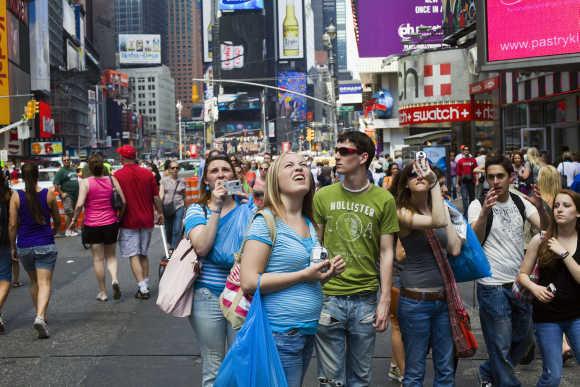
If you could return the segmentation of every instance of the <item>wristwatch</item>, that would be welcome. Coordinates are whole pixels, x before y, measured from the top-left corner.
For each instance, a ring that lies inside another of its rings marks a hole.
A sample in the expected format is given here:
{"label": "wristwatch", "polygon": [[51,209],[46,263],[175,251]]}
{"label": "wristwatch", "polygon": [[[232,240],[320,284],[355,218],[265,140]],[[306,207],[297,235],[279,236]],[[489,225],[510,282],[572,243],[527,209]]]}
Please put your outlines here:
{"label": "wristwatch", "polygon": [[560,258],[563,260],[567,258],[570,254],[570,252],[568,251],[563,252],[565,253],[560,254]]}

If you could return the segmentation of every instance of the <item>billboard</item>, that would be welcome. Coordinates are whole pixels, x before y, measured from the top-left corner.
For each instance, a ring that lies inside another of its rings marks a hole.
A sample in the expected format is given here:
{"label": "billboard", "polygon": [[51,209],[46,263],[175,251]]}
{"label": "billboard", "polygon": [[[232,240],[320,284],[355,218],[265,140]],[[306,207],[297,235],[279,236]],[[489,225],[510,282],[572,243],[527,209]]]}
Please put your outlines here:
{"label": "billboard", "polygon": [[562,65],[562,59],[572,55],[577,59],[580,52],[580,31],[578,21],[580,13],[580,2],[568,0],[483,0],[484,8],[484,15],[481,21],[484,29],[480,47],[484,53],[484,64],[500,64],[499,68],[510,68],[501,66],[500,62],[513,64],[532,59],[551,59]]}
{"label": "billboard", "polygon": [[63,154],[63,142],[60,140],[52,140],[32,139],[30,142],[30,152],[31,156],[59,156]]}
{"label": "billboard", "polygon": [[203,61],[207,63],[212,61],[213,57],[213,39],[212,30],[213,26],[212,21],[212,0],[202,0],[202,26],[203,48]]}
{"label": "billboard", "polygon": [[62,0],[63,16],[63,27],[66,32],[72,37],[76,37],[76,23],[74,9],[69,3],[68,0]]}
{"label": "billboard", "polygon": [[119,34],[119,48],[120,64],[151,64],[153,65],[161,63],[161,39],[159,34]]}
{"label": "billboard", "polygon": [[52,113],[51,106],[47,103],[43,101],[39,101],[39,113],[38,117],[39,127],[39,134],[40,138],[52,138],[55,134],[54,125],[54,121],[52,117]]}
{"label": "billboard", "polygon": [[[442,20],[442,7],[440,3],[432,0],[367,0],[358,2],[358,17],[359,39],[358,45],[360,57],[384,57],[394,54],[402,53],[404,47],[400,40],[420,32],[417,27],[421,25],[430,27],[441,28]],[[419,48],[429,48],[438,47],[442,41],[442,35],[437,35],[419,43],[405,46],[410,49]]]}
{"label": "billboard", "polygon": [[[277,112],[277,117],[283,117],[296,122],[306,121],[307,105],[306,98],[298,95],[282,91],[278,91]],[[304,94],[306,94],[307,90],[306,74],[298,72],[280,72],[278,75],[277,87]]]}
{"label": "billboard", "polygon": [[262,10],[264,7],[264,0],[220,0],[219,7],[221,11],[240,10]]}
{"label": "billboard", "polygon": [[[8,45],[8,38],[7,13],[6,0],[0,0],[0,94],[5,96],[10,94],[9,82],[8,65],[9,52]],[[10,98],[0,98],[0,123],[5,125],[10,124]]]}
{"label": "billboard", "polygon": [[29,23],[30,49],[31,51],[30,56],[35,59],[30,61],[31,90],[50,92],[50,73],[49,50],[49,29],[48,6],[48,0],[37,0],[29,4]]}
{"label": "billboard", "polygon": [[476,0],[442,0],[443,16],[443,30],[446,35],[450,35],[455,33],[462,29],[467,27],[476,22]]}
{"label": "billboard", "polygon": [[277,9],[278,21],[277,25],[278,37],[278,46],[279,58],[283,60],[290,59],[300,59],[304,57],[304,23],[303,4],[302,0],[277,0]]}

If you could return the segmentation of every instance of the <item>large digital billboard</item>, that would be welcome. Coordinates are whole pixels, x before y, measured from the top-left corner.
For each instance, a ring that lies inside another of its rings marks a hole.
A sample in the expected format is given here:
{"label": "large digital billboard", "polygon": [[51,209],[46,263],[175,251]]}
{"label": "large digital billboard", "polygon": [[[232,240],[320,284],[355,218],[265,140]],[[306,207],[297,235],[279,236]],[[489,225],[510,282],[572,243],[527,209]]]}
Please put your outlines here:
{"label": "large digital billboard", "polygon": [[277,0],[278,22],[277,26],[278,36],[278,40],[279,58],[283,60],[290,59],[300,59],[304,57],[304,27],[303,0]]}
{"label": "large digital billboard", "polygon": [[[417,30],[420,25],[439,29],[442,23],[442,6],[439,1],[427,0],[359,0],[358,5],[358,17],[359,39],[358,45],[360,57],[384,57],[394,54],[402,53],[404,47],[400,40],[421,31]],[[435,35],[427,39],[419,39],[413,44],[406,46],[410,49],[419,48],[430,48],[439,46],[442,40],[442,35]]]}
{"label": "large digital billboard", "polygon": [[260,10],[264,8],[264,0],[220,0],[219,6],[221,11],[238,10]]}
{"label": "large digital billboard", "polygon": [[562,64],[577,61],[580,56],[580,0],[481,0],[484,12],[478,23],[483,27],[479,43],[484,69],[503,69],[544,64]]}
{"label": "large digital billboard", "polygon": [[487,36],[488,58],[490,62],[494,61],[576,53],[580,52],[580,1],[558,0],[547,1],[543,0],[496,0],[486,2],[488,32]]}
{"label": "large digital billboard", "polygon": [[278,117],[285,117],[290,120],[297,122],[306,121],[307,103],[305,97],[295,94],[289,92],[299,92],[297,93],[306,94],[307,90],[306,74],[298,72],[280,72],[278,75],[277,87],[290,91],[288,92],[282,91],[278,91],[278,98],[277,109]]}
{"label": "large digital billboard", "polygon": [[119,48],[120,64],[161,64],[161,40],[160,35],[148,34],[119,34]]}

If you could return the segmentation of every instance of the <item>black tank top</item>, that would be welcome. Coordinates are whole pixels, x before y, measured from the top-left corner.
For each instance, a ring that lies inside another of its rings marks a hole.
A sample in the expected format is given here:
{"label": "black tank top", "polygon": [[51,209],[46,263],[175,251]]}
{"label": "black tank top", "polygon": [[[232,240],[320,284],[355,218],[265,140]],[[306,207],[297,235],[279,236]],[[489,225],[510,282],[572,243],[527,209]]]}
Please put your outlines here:
{"label": "black tank top", "polygon": [[[549,303],[542,303],[534,299],[533,310],[533,322],[556,322],[570,320],[580,318],[580,285],[573,277],[564,263],[560,260],[554,266],[540,268],[538,285],[546,286],[553,282],[556,288],[556,294],[553,300]],[[580,265],[580,236],[578,239],[576,251],[572,258]]]}

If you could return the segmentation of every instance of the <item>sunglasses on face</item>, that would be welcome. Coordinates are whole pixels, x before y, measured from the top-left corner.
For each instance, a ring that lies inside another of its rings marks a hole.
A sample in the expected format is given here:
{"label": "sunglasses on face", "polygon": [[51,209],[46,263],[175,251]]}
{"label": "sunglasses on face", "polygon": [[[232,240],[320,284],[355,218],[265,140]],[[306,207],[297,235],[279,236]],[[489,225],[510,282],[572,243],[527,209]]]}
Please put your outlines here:
{"label": "sunglasses on face", "polygon": [[256,198],[263,198],[264,196],[264,192],[262,192],[254,191],[253,196]]}
{"label": "sunglasses on face", "polygon": [[339,154],[342,156],[348,156],[357,154],[361,154],[360,153],[357,148],[340,147],[336,147],[335,149],[335,153]]}
{"label": "sunglasses on face", "polygon": [[180,168],[176,166],[175,167],[171,167],[168,169],[173,170],[177,170]]}

